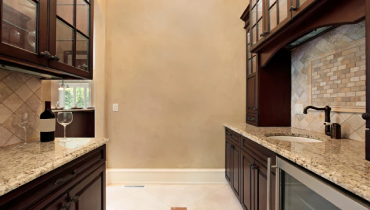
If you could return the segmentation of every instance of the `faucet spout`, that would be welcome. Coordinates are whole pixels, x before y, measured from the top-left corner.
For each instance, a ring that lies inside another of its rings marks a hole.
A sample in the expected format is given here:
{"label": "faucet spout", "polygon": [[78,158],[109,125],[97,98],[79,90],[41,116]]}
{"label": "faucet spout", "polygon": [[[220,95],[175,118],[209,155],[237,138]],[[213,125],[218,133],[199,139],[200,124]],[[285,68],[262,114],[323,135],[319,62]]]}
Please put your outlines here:
{"label": "faucet spout", "polygon": [[305,106],[303,113],[306,114],[307,114],[309,109],[319,110],[321,111],[325,111],[325,131],[326,135],[331,136],[331,129],[330,124],[331,122],[330,117],[331,107],[327,106],[326,106],[322,108],[315,107],[313,106],[307,106],[306,108]]}

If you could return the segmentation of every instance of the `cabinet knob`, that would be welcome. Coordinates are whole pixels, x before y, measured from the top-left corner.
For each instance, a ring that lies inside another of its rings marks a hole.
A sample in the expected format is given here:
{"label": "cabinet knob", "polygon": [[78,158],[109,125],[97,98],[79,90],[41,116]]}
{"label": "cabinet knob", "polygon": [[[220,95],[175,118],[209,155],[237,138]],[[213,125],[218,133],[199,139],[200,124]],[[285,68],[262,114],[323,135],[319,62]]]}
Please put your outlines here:
{"label": "cabinet knob", "polygon": [[40,56],[46,57],[44,58],[49,59],[51,56],[51,54],[47,51],[43,52],[42,53],[41,51]]}
{"label": "cabinet knob", "polygon": [[260,37],[262,37],[266,36],[269,32],[265,31],[267,32],[263,32],[261,35],[260,33]]}
{"label": "cabinet knob", "polygon": [[254,111],[255,109],[255,111],[259,109],[255,108],[253,108]]}
{"label": "cabinet knob", "polygon": [[88,66],[85,64],[81,64],[83,65],[78,65],[77,68],[85,70],[87,70]]}
{"label": "cabinet knob", "polygon": [[57,55],[53,56],[52,56],[48,59],[53,60],[54,60],[58,62],[60,59]]}
{"label": "cabinet knob", "polygon": [[295,7],[291,6],[289,10],[290,10],[290,12],[298,10],[297,9],[297,7]]}
{"label": "cabinet knob", "polygon": [[363,115],[362,113],[362,118],[365,120],[370,120],[370,114],[368,113],[364,113]]}

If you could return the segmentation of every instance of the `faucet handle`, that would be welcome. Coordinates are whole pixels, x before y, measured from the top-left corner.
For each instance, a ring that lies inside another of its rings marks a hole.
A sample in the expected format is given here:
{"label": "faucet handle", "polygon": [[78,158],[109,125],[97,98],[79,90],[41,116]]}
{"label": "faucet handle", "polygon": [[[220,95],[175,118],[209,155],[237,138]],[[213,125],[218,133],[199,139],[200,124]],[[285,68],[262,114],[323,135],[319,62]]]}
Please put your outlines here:
{"label": "faucet handle", "polygon": [[363,115],[362,113],[362,118],[365,120],[370,120],[370,114],[368,113],[364,113]]}
{"label": "faucet handle", "polygon": [[322,124],[327,125],[332,125],[334,123],[329,122],[325,122]]}

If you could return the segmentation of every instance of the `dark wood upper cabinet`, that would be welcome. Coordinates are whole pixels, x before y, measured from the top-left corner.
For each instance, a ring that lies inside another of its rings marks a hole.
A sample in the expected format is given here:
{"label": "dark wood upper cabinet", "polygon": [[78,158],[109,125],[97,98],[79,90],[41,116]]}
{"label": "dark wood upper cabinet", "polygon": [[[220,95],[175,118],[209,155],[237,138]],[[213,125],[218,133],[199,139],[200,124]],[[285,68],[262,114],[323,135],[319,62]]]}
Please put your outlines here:
{"label": "dark wood upper cabinet", "polygon": [[43,52],[47,51],[47,12],[48,0],[2,0],[0,2],[2,18],[0,29],[1,35],[0,47],[1,49],[0,54],[4,56],[43,66],[47,66],[47,59],[40,55]]}
{"label": "dark wood upper cabinet", "polygon": [[2,50],[0,52],[0,59],[1,63],[7,66],[11,66],[45,75],[51,75],[57,77],[69,79],[92,79],[93,72],[93,46],[94,0],[0,0],[2,19],[0,28],[1,36],[0,46]]}
{"label": "dark wood upper cabinet", "polygon": [[[266,67],[261,67],[260,54],[258,53],[251,53],[251,49],[253,45],[253,20],[254,16],[253,11],[248,7],[243,14],[241,18],[245,22],[246,38],[246,67],[247,75],[246,82],[246,123],[257,126],[291,126],[291,97],[291,55],[289,50],[281,51]],[[284,9],[278,9],[279,7],[287,8],[288,6],[280,0],[271,1],[271,8],[275,6],[280,12]],[[255,3],[256,8],[259,2],[263,3],[265,1],[259,0],[261,1],[251,1]],[[266,7],[270,6],[269,2],[267,1]],[[255,19],[260,21],[262,17]],[[278,27],[278,21],[274,27]],[[277,21],[280,19],[276,16]],[[287,18],[284,14],[283,18]],[[276,15],[280,14],[278,11]]]}

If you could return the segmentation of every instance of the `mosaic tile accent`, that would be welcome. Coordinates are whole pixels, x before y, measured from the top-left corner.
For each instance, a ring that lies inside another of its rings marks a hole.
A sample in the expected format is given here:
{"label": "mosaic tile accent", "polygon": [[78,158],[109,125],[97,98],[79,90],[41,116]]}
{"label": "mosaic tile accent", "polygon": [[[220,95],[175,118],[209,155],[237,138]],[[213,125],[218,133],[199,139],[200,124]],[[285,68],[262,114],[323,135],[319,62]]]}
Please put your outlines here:
{"label": "mosaic tile accent", "polygon": [[307,60],[308,92],[308,103],[317,106],[323,106],[328,105],[338,110],[345,106],[347,109],[352,108],[352,111],[361,113],[365,112],[366,100],[366,96],[365,92],[366,88],[365,79],[366,81],[365,38],[346,44],[340,47],[318,55]]}
{"label": "mosaic tile accent", "polygon": [[[26,139],[30,141],[39,139],[39,117],[42,111],[42,88],[41,81],[38,77],[16,72],[0,69],[0,147],[2,147],[22,142]],[[26,113],[28,117],[28,122],[25,129],[20,125]]]}
{"label": "mosaic tile accent", "polygon": [[[302,104],[303,106],[312,105],[309,96],[312,92],[316,97],[312,97],[312,104],[319,106],[329,105],[333,106],[364,107],[365,96],[364,88],[366,81],[364,73],[366,71],[364,63],[366,58],[363,53],[365,49],[363,46],[351,48],[344,47],[354,44],[364,42],[365,34],[365,28],[364,21],[357,24],[344,25],[334,29],[295,49],[292,53],[292,94],[291,105],[292,127],[317,132],[324,133],[324,127],[323,123],[325,118],[323,112],[310,111],[307,115],[303,115],[295,114],[295,104]],[[364,141],[365,137],[365,122],[361,117],[361,113],[336,112],[332,112],[331,117],[333,123],[338,123],[342,125],[342,137],[357,140]],[[313,85],[310,91],[308,72],[312,64],[313,65],[312,78],[317,85]],[[318,98],[320,100],[313,100]]]}

